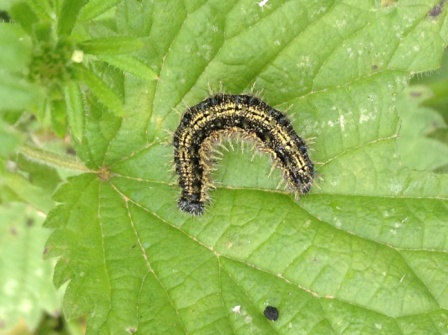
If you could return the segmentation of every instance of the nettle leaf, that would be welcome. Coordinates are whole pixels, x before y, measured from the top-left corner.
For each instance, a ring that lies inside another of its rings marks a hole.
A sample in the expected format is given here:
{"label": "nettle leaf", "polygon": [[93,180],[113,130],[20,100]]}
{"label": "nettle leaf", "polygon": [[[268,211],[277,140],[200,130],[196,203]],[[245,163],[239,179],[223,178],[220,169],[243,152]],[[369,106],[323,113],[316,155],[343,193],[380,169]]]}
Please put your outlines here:
{"label": "nettle leaf", "polygon": [[[140,15],[137,2],[121,3],[116,10],[117,32],[141,37],[146,46],[137,56],[158,74],[158,81],[145,82],[134,76],[115,77],[124,97],[123,118],[111,113],[86,94],[87,111],[82,142],[77,144],[78,155],[93,172],[74,177],[59,189],[55,198],[61,204],[49,214],[46,226],[54,229],[47,245],[47,256],[60,256],[53,279],[58,287],[69,280],[64,306],[67,318],[88,315],[87,334],[234,334],[440,334],[448,328],[448,254],[448,176],[412,170],[402,164],[395,144],[400,123],[396,111],[396,96],[407,84],[413,72],[436,69],[447,41],[447,5],[435,16],[438,1],[402,1],[382,7],[379,1],[350,2],[270,1],[215,1],[142,1]],[[212,201],[203,217],[190,217],[175,208],[179,190],[171,168],[173,151],[170,133],[176,128],[185,105],[195,105],[208,95],[208,87],[230,93],[261,91],[264,101],[290,114],[295,129],[305,138],[316,138],[310,154],[318,173],[310,193],[296,201],[291,193],[275,188],[282,177],[277,170],[269,177],[270,157],[240,151],[241,145],[225,153],[213,177],[218,189],[211,193]],[[275,306],[281,314],[276,322],[268,320],[262,313],[267,306]]]}
{"label": "nettle leaf", "polygon": [[84,125],[84,121],[85,115],[83,109],[83,102],[82,97],[81,90],[79,86],[76,82],[72,82],[67,84],[64,90],[64,95],[66,103],[66,110],[68,123],[70,127],[71,134],[75,141],[81,142],[83,133]]}
{"label": "nettle leaf", "polygon": [[85,53],[90,54],[119,54],[132,52],[137,50],[142,49],[143,45],[141,41],[137,38],[127,37],[109,37],[105,38],[98,38],[90,40],[84,41],[79,45]]}
{"label": "nettle leaf", "polygon": [[95,73],[86,69],[85,67],[81,66],[77,66],[75,69],[78,77],[81,78],[86,85],[101,102],[117,115],[122,115],[122,103],[119,96]]}
{"label": "nettle leaf", "polygon": [[64,0],[62,4],[61,11],[59,16],[57,30],[59,35],[62,36],[66,35],[70,35],[75,24],[78,16],[79,12],[84,4],[84,0]]}
{"label": "nettle leaf", "polygon": [[157,79],[157,74],[142,62],[136,58],[132,56],[126,55],[109,55],[105,56],[102,56],[98,58],[113,66],[117,68],[130,73],[134,75],[149,81]]}
{"label": "nettle leaf", "polygon": [[81,11],[80,16],[80,20],[84,22],[91,20],[97,17],[110,9],[122,0],[91,0],[87,2],[87,3]]}

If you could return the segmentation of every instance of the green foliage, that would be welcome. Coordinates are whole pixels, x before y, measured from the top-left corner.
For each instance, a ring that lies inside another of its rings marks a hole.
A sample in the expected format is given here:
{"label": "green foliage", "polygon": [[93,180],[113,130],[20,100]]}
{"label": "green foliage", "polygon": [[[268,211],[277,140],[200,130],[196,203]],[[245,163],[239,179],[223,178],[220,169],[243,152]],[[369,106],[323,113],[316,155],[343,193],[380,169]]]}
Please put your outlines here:
{"label": "green foliage", "polygon": [[3,290],[0,290],[0,316],[1,332],[10,329],[23,317],[31,329],[35,328],[40,321],[42,309],[51,314],[59,313],[60,298],[51,282],[47,279],[52,276],[54,265],[41,259],[46,239],[48,238],[49,232],[42,229],[43,216],[30,206],[20,203],[11,203],[0,207],[0,274],[0,286]]}
{"label": "green foliage", "polygon": [[448,134],[446,122],[442,114],[433,109],[419,105],[428,103],[430,100],[434,101],[431,89],[425,86],[410,86],[404,93],[398,104],[398,111],[402,121],[400,133],[400,137],[398,140],[398,148],[404,163],[408,166],[420,170],[432,170],[441,169],[448,167],[448,145],[435,136],[436,133],[445,134],[446,139]]}
{"label": "green foliage", "polygon": [[[46,246],[46,257],[59,257],[53,276],[57,288],[68,282],[63,309],[68,320],[87,315],[87,334],[251,334],[442,334],[448,329],[447,258],[448,242],[448,176],[427,171],[447,165],[441,154],[446,145],[427,145],[427,127],[445,125],[439,115],[422,107],[402,92],[414,73],[437,69],[448,40],[447,4],[434,0],[416,1],[268,1],[264,7],[251,0],[151,1],[52,1],[40,0],[14,4],[9,11],[16,23],[0,25],[0,41],[7,41],[9,54],[23,53],[23,58],[2,57],[12,64],[0,67],[4,75],[0,85],[0,97],[12,96],[14,102],[0,100],[3,121],[0,137],[13,137],[3,154],[5,163],[20,162],[12,153],[14,149],[37,161],[84,171],[61,186],[53,199],[60,204],[50,212],[44,226],[53,229]],[[282,176],[276,170],[268,179],[269,157],[245,152],[245,144],[233,144],[238,149],[225,153],[213,178],[218,187],[204,216],[192,218],[175,208],[179,191],[170,168],[172,152],[170,134],[180,122],[178,112],[208,96],[208,88],[234,93],[261,91],[264,100],[279,109],[289,110],[295,128],[303,138],[315,138],[310,156],[316,164],[317,179],[310,193],[297,200],[288,192],[275,188]],[[20,172],[3,169],[2,202],[29,202],[46,214],[53,205],[46,195],[60,182],[59,175],[49,175],[48,165],[37,168],[21,164]],[[25,109],[62,138],[68,131],[79,159],[65,159],[20,143],[27,139],[16,131],[22,126],[29,135],[30,122],[21,122]],[[281,315],[275,323],[264,318],[263,310],[269,305],[277,307]],[[42,196],[19,188],[18,184],[44,191]],[[397,150],[401,116],[404,122]]]}
{"label": "green foliage", "polygon": [[[113,112],[121,116],[122,97],[95,72],[95,64],[102,58],[94,58],[88,55],[116,55],[106,63],[127,70],[137,63],[138,69],[132,68],[131,72],[141,71],[145,78],[156,79],[154,73],[142,61],[125,55],[143,48],[143,42],[137,37],[116,36],[114,32],[104,29],[96,33],[95,38],[85,33],[83,28],[75,29],[76,20],[79,16],[92,18],[93,13],[102,14],[101,8],[107,9],[104,5],[100,6],[93,1],[84,7],[84,0],[68,0],[52,3],[42,0],[40,5],[33,2],[19,2],[11,6],[10,13],[13,19],[19,25],[9,25],[3,24],[0,28],[0,42],[4,42],[7,47],[0,59],[1,67],[4,71],[0,85],[0,110],[15,110],[30,109],[43,122],[49,126],[62,138],[67,132],[67,126],[73,130],[75,139],[82,140],[80,127],[83,125],[84,113],[80,113],[81,102],[79,93],[76,93],[76,85],[82,85],[90,89],[97,99]],[[56,15],[57,19],[52,19]]]}
{"label": "green foliage", "polygon": [[[399,144],[399,148],[408,151],[403,156],[405,163],[412,167],[419,169],[435,169],[440,172],[448,172],[448,129],[447,125],[448,121],[448,52],[445,51],[441,68],[436,71],[413,78],[411,88],[407,91],[409,98],[412,102],[404,100],[402,103],[407,104],[403,109],[399,108],[400,116],[403,120],[401,136],[402,140]],[[417,109],[417,103],[422,106]],[[420,158],[424,156],[424,161]]]}

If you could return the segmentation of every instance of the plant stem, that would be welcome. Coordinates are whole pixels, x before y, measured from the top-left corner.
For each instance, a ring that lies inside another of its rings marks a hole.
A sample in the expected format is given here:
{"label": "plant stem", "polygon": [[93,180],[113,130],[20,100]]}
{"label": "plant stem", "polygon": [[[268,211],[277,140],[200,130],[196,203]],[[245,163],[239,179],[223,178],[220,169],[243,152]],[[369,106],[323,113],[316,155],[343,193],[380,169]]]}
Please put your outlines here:
{"label": "plant stem", "polygon": [[19,152],[28,158],[34,161],[54,167],[77,171],[88,172],[91,171],[86,167],[76,158],[71,156],[58,154],[27,145],[25,145],[20,148]]}

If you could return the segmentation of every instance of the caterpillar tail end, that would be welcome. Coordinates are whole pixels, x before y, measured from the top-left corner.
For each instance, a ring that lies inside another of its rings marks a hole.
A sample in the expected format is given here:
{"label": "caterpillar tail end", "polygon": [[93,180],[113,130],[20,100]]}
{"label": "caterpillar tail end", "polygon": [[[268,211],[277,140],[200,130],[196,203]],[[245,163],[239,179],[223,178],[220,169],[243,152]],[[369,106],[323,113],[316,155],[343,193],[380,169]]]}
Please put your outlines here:
{"label": "caterpillar tail end", "polygon": [[182,197],[178,200],[178,208],[184,212],[195,216],[199,216],[203,214],[205,209],[205,205],[203,202],[197,201],[191,201]]}

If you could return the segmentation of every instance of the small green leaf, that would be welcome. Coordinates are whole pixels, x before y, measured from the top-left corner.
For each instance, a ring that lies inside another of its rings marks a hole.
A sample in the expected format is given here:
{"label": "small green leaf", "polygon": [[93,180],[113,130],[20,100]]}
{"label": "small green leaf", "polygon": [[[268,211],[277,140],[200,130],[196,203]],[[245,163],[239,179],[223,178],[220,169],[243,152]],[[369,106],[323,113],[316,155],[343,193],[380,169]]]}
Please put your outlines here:
{"label": "small green leaf", "polygon": [[98,56],[98,58],[117,68],[130,73],[143,79],[148,80],[154,80],[158,79],[157,74],[149,67],[144,63],[136,58],[132,56],[126,55],[112,55],[110,56]]}
{"label": "small green leaf", "polygon": [[78,14],[84,4],[85,0],[64,0],[62,6],[60,14],[58,18],[58,23],[57,30],[59,36],[66,36],[70,35],[78,17]]}
{"label": "small green leaf", "polygon": [[54,99],[50,101],[51,124],[52,128],[56,135],[60,137],[64,137],[67,132],[67,122],[66,105],[64,100],[60,99]]}
{"label": "small green leaf", "polygon": [[117,4],[123,0],[90,0],[82,10],[80,16],[80,21],[83,22],[89,21],[99,16],[116,5]]}
{"label": "small green leaf", "polygon": [[130,53],[142,49],[143,45],[142,41],[138,38],[128,37],[108,37],[106,38],[100,38],[84,41],[78,46],[87,54],[104,54],[108,55],[113,54],[117,54]]}
{"label": "small green leaf", "polygon": [[32,35],[33,29],[33,25],[38,21],[38,17],[30,6],[30,4],[26,2],[18,2],[12,6],[11,10],[11,14],[15,21],[20,24],[21,27],[30,35]]}
{"label": "small green leaf", "polygon": [[77,76],[83,80],[86,85],[91,91],[98,99],[100,101],[114,113],[117,115],[121,115],[123,112],[121,99],[117,95],[112,89],[108,87],[106,83],[102,80],[93,72],[86,69],[82,66],[77,66],[75,69]]}
{"label": "small green leaf", "polygon": [[65,99],[67,110],[66,109],[68,122],[71,134],[78,142],[82,142],[83,133],[84,129],[84,121],[85,115],[83,101],[81,92],[79,86],[76,82],[69,82],[65,87]]}
{"label": "small green leaf", "polygon": [[[28,2],[30,6],[31,6],[33,10],[42,21],[53,21],[54,14],[52,6],[52,2],[47,0],[33,0]],[[58,3],[59,2],[55,2],[56,7]]]}

